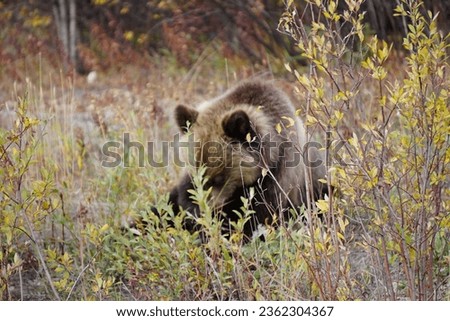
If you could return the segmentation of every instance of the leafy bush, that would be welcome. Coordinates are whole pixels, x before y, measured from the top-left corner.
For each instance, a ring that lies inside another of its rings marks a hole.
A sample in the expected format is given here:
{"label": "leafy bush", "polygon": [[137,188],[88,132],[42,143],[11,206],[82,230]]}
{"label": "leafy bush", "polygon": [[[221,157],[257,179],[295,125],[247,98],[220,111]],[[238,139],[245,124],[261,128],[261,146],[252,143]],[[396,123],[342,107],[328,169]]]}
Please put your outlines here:
{"label": "leafy bush", "polygon": [[44,241],[39,233],[44,229],[46,218],[51,216],[57,206],[55,196],[55,189],[52,169],[43,167],[38,172],[34,172],[29,169],[35,161],[34,156],[42,134],[39,120],[28,115],[27,111],[29,102],[27,96],[19,99],[17,105],[17,117],[10,130],[0,129],[0,193],[0,247],[0,264],[1,268],[0,283],[0,296],[4,299],[11,299],[9,288],[11,276],[16,273],[21,273],[23,263],[23,255],[29,251],[33,252],[43,270],[55,297],[60,298],[55,288],[46,262],[42,247]]}
{"label": "leafy bush", "polygon": [[[302,75],[294,69],[299,91],[304,97],[307,121],[311,131],[317,126],[327,131],[327,154],[336,161],[330,164],[329,171],[342,195],[322,208],[333,226],[325,238],[333,241],[335,254],[342,259],[337,251],[344,239],[341,234],[347,216],[361,225],[359,243],[364,251],[372,254],[369,273],[377,287],[381,287],[379,297],[389,299],[408,298],[414,300],[436,299],[447,290],[449,253],[448,239],[449,235],[448,170],[449,161],[448,144],[449,113],[448,104],[450,84],[448,76],[448,36],[441,35],[436,28],[437,15],[430,13],[422,14],[420,1],[403,1],[396,9],[396,13],[408,21],[408,33],[403,42],[407,63],[399,68],[389,61],[392,46],[366,33],[362,21],[364,14],[359,12],[362,1],[350,0],[345,2],[349,8],[341,14],[336,11],[337,1],[309,1],[306,10],[310,10],[316,18],[310,29],[302,25],[299,12],[290,5],[279,26],[292,37],[310,63],[309,70]],[[328,264],[345,266],[336,259]],[[339,292],[339,286],[327,288]]]}

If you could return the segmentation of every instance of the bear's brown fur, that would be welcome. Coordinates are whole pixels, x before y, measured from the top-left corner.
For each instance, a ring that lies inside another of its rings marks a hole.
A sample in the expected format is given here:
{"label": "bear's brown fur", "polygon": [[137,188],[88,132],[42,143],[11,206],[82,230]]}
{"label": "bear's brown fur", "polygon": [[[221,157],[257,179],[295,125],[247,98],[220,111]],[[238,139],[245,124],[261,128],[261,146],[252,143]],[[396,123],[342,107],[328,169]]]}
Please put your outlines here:
{"label": "bear's brown fur", "polygon": [[[250,237],[259,224],[271,223],[289,214],[290,209],[296,210],[307,201],[307,185],[314,187],[310,199],[318,199],[326,187],[318,180],[325,177],[325,167],[321,159],[317,148],[309,149],[307,154],[305,146],[307,142],[303,123],[295,114],[295,110],[287,95],[270,82],[249,81],[241,84],[212,100],[202,104],[196,109],[180,105],[175,108],[175,118],[182,132],[193,136],[195,141],[200,143],[194,154],[194,169],[204,165],[208,180],[206,188],[212,188],[210,196],[211,205],[224,221],[224,226],[228,227],[229,221],[235,221],[239,218],[235,211],[239,211],[242,206],[241,197],[248,197],[251,188],[255,191],[250,206],[254,213],[244,228],[245,236]],[[182,208],[196,216],[200,215],[197,205],[192,202],[188,190],[194,188],[188,171],[171,193],[169,200],[175,212]],[[195,223],[187,224],[189,229],[195,229]]]}

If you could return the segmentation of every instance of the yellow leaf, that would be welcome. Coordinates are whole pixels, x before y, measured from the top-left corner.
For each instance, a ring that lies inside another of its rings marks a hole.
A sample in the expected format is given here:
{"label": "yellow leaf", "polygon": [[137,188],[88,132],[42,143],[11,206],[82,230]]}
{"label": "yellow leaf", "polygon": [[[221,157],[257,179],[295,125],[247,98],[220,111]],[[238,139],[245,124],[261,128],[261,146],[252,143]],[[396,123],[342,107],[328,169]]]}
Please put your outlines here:
{"label": "yellow leaf", "polygon": [[344,114],[340,111],[339,110],[335,110],[334,114],[335,114],[336,119],[339,120],[343,119]]}
{"label": "yellow leaf", "polygon": [[109,227],[109,226],[110,225],[106,224],[102,226],[99,231],[100,233],[104,233]]}
{"label": "yellow leaf", "polygon": [[307,115],[306,118],[306,124],[309,125],[313,125],[317,123],[318,122],[316,118],[310,115]]}
{"label": "yellow leaf", "polygon": [[134,37],[134,32],[132,31],[128,31],[124,32],[124,39],[128,41],[132,41]]}
{"label": "yellow leaf", "polygon": [[295,120],[290,117],[284,116],[283,116],[280,118],[287,120],[288,122],[288,124],[284,127],[289,128],[291,127],[294,126],[295,122]]}
{"label": "yellow leaf", "polygon": [[279,135],[281,133],[282,129],[280,122],[279,124],[278,122],[275,128]]}
{"label": "yellow leaf", "polygon": [[268,171],[266,168],[263,168],[262,171],[262,176],[265,177],[267,175]]}
{"label": "yellow leaf", "polygon": [[332,14],[335,12],[336,8],[336,2],[332,1],[331,0],[328,7],[328,11],[331,15]]}
{"label": "yellow leaf", "polygon": [[284,65],[286,70],[290,72],[292,72],[292,70],[289,64],[290,63],[285,63]]}
{"label": "yellow leaf", "polygon": [[324,213],[327,212],[328,212],[329,208],[329,202],[325,200],[318,200],[316,203],[317,209],[318,207],[320,211]]}

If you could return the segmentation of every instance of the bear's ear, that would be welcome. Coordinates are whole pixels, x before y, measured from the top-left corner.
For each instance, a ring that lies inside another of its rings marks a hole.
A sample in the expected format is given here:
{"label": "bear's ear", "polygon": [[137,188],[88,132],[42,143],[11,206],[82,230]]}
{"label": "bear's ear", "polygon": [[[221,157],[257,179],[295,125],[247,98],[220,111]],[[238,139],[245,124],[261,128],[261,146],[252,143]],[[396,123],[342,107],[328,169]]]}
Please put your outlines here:
{"label": "bear's ear", "polygon": [[175,118],[178,125],[182,132],[186,133],[188,129],[192,124],[196,122],[198,115],[198,111],[190,107],[188,107],[184,105],[178,105],[175,109]]}
{"label": "bear's ear", "polygon": [[225,117],[222,121],[222,126],[225,134],[232,138],[237,139],[241,142],[243,142],[247,139],[247,135],[249,134],[254,137],[254,132],[251,126],[250,120],[246,112],[242,110],[238,110]]}

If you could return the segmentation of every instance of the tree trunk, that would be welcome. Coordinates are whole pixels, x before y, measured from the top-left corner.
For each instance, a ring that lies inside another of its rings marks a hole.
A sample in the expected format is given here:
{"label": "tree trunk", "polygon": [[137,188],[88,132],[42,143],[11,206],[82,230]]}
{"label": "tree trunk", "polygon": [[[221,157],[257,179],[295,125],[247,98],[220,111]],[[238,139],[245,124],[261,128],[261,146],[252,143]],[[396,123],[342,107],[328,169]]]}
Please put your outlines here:
{"label": "tree trunk", "polygon": [[75,67],[76,65],[76,38],[77,34],[76,29],[76,5],[75,0],[68,0],[70,1],[69,6],[70,23],[69,30],[69,57],[71,62]]}
{"label": "tree trunk", "polygon": [[67,70],[70,66],[76,66],[76,40],[77,36],[76,13],[76,0],[58,0],[53,7],[53,12],[55,19],[58,38],[60,39],[63,48],[62,52],[64,64],[64,68]]}

